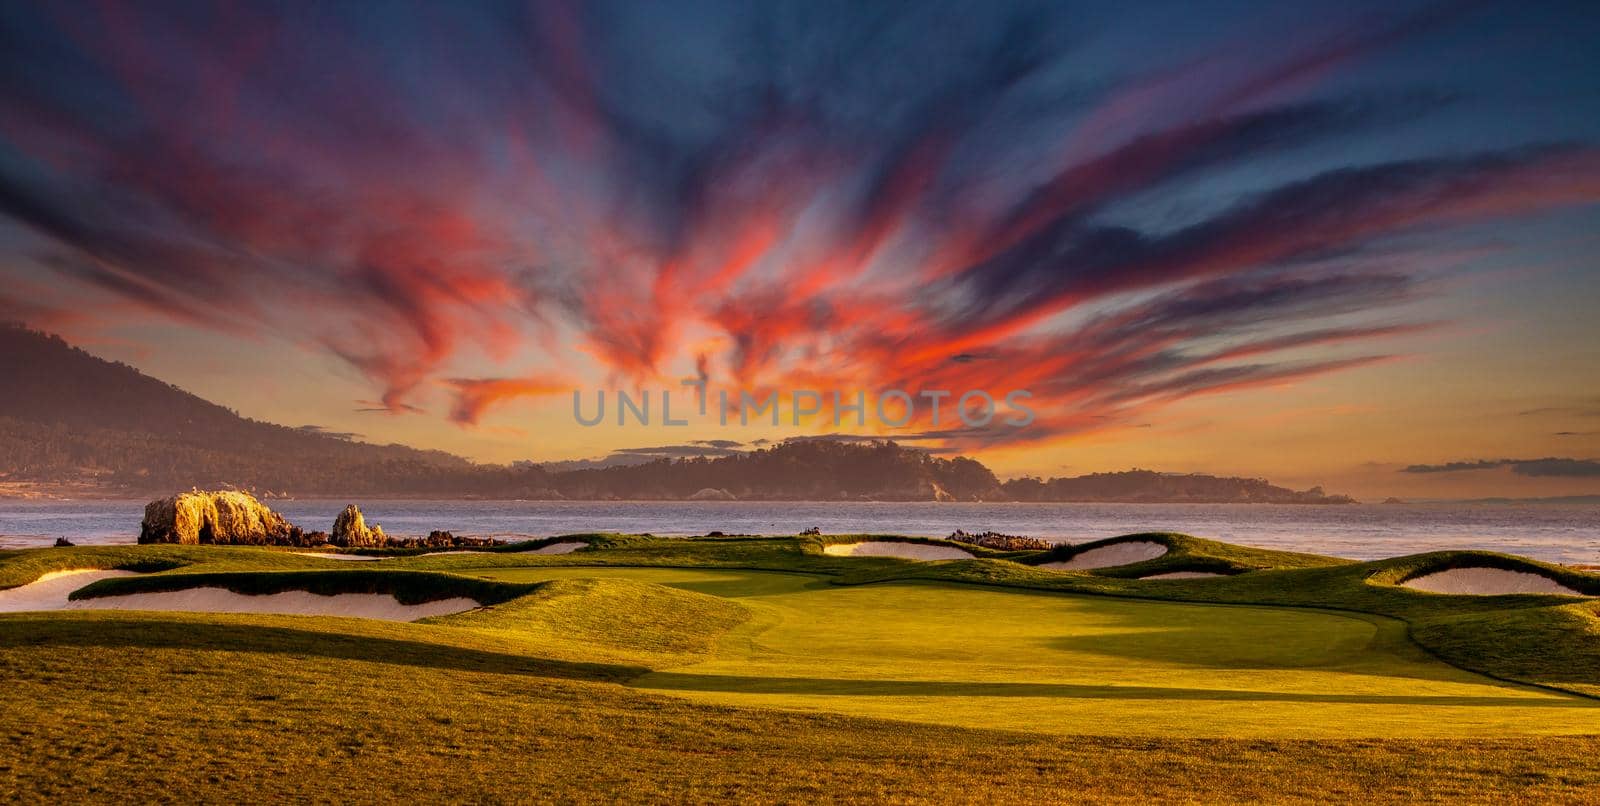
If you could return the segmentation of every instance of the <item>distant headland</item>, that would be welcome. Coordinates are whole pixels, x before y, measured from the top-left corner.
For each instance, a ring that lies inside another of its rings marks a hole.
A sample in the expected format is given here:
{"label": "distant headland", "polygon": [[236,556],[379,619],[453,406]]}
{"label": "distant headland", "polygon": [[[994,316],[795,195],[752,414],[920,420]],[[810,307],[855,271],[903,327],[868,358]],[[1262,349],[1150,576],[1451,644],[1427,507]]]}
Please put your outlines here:
{"label": "distant headland", "polygon": [[105,361],[52,336],[17,326],[0,327],[0,373],[10,384],[0,401],[0,496],[93,498],[140,497],[194,487],[247,489],[264,498],[334,496],[581,500],[928,501],[1341,504],[1354,500],[1315,488],[1298,492],[1258,479],[1134,470],[1069,477],[1000,479],[984,464],[970,457],[943,457],[888,440],[854,441],[801,438],[743,452],[619,463],[482,464],[440,451],[367,443],[342,435],[251,420],[122,364]]}

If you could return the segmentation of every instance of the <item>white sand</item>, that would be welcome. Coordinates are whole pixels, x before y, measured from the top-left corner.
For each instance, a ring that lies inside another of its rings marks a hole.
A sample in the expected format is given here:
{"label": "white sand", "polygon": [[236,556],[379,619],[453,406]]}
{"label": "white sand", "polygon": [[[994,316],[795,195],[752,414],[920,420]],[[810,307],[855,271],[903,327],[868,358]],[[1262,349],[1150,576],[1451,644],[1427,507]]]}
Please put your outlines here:
{"label": "white sand", "polygon": [[70,602],[65,609],[140,610],[164,611],[339,616],[405,621],[462,612],[480,607],[478,602],[469,598],[459,597],[412,605],[401,604],[392,594],[349,593],[326,596],[304,591],[293,591],[264,595],[246,595],[215,587],[203,587],[176,591],[154,592],[95,598]]}
{"label": "white sand", "polygon": [[1222,577],[1227,575],[1213,572],[1187,571],[1179,571],[1143,576],[1137,578],[1143,580],[1168,580],[1189,579]]}
{"label": "white sand", "polygon": [[1079,553],[1067,561],[1044,563],[1036,567],[1063,570],[1086,570],[1121,566],[1158,558],[1168,553],[1168,548],[1163,544],[1151,541],[1126,541],[1092,549]]}
{"label": "white sand", "polygon": [[68,597],[72,592],[103,579],[135,575],[129,571],[90,569],[73,569],[49,572],[32,582],[21,586],[0,591],[0,612],[18,612],[66,609],[69,605]]}
{"label": "white sand", "polygon": [[552,544],[527,552],[533,554],[545,554],[545,555],[570,553],[589,546],[588,542],[582,541],[566,541]]}
{"label": "white sand", "polygon": [[235,593],[222,588],[208,587],[177,591],[144,593],[70,601],[68,595],[101,579],[137,575],[128,571],[88,569],[49,572],[32,583],[0,592],[0,612],[63,610],[131,610],[343,616],[405,621],[461,612],[481,607],[476,600],[460,597],[406,606],[389,594],[351,593],[325,596],[303,591],[254,596]]}
{"label": "white sand", "polygon": [[920,560],[972,559],[973,554],[957,547],[893,541],[869,541],[850,544],[837,544],[826,546],[824,552],[829,555],[838,556],[857,556],[890,557]]}
{"label": "white sand", "polygon": [[1474,567],[1445,570],[1413,578],[1401,584],[1405,587],[1436,593],[1478,595],[1533,594],[1551,594],[1575,596],[1585,595],[1541,574],[1487,567]]}
{"label": "white sand", "polygon": [[341,561],[376,561],[386,559],[388,557],[374,556],[353,555],[330,552],[290,552],[296,555],[321,558],[325,559]]}
{"label": "white sand", "polygon": [[430,552],[412,556],[420,558],[422,557],[443,556],[465,554],[479,554],[492,553],[478,550],[451,550],[445,551]]}

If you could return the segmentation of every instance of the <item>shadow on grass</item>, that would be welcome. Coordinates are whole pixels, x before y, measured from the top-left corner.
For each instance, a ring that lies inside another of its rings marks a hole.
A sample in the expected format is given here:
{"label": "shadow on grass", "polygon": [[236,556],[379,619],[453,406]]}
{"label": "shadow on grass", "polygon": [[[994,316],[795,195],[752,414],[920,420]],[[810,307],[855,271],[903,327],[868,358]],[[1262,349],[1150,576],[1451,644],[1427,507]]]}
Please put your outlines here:
{"label": "shadow on grass", "polygon": [[1038,697],[1070,699],[1123,700],[1165,700],[1310,703],[1439,706],[1570,708],[1596,708],[1594,704],[1580,698],[1560,695],[1524,697],[1333,694],[1141,686],[1093,685],[1054,683],[878,680],[784,677],[754,677],[665,672],[654,672],[635,679],[630,685],[644,690],[799,695],[906,697]]}
{"label": "shadow on grass", "polygon": [[678,589],[732,599],[778,595],[803,591],[833,589],[828,580],[808,573],[738,569],[685,568],[658,566],[618,567],[614,566],[553,565],[534,567],[464,567],[450,569],[455,573],[495,580],[512,580],[518,582],[539,582],[557,579],[608,579],[621,578],[654,583]]}
{"label": "shadow on grass", "polygon": [[394,664],[446,670],[618,682],[636,677],[648,670],[641,667],[612,664],[571,662],[387,636],[346,634],[274,625],[205,622],[141,616],[108,618],[64,618],[59,615],[44,616],[10,615],[0,618],[0,647],[78,646],[117,649],[170,649],[273,654]]}

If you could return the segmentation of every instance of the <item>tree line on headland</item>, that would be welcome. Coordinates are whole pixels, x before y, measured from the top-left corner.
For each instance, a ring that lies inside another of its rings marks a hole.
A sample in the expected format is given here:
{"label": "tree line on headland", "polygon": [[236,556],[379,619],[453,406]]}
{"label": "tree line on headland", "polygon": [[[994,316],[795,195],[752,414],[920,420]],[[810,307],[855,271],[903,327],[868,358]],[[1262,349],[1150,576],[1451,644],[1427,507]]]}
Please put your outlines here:
{"label": "tree line on headland", "polygon": [[0,483],[73,488],[104,495],[164,493],[180,489],[234,487],[266,495],[359,495],[369,497],[461,497],[596,500],[642,499],[964,501],[1083,501],[1345,503],[1349,498],[1324,495],[1320,489],[1297,492],[1257,479],[1168,474],[1142,470],[1053,479],[1023,478],[1001,481],[979,461],[965,457],[946,458],[888,441],[795,440],[726,456],[681,458],[553,472],[537,464],[493,465],[476,463],[443,452],[361,442],[344,435],[254,421],[121,364],[105,361],[51,336],[16,326],[0,327],[0,373],[8,387],[0,397]]}

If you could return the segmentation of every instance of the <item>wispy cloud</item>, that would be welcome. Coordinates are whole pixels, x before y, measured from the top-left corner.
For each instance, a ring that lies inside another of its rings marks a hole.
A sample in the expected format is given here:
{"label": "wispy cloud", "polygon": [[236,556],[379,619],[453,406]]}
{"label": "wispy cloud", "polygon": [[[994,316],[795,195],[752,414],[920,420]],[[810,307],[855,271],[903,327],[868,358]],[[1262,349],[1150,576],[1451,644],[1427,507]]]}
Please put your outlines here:
{"label": "wispy cloud", "polygon": [[[1031,389],[1040,418],[1026,434],[942,429],[920,419],[910,427],[941,448],[1139,425],[1156,409],[1192,397],[1306,380],[1398,359],[1406,337],[1451,324],[1415,312],[1438,286],[1401,239],[1600,199],[1600,151],[1586,143],[1553,143],[1328,163],[1326,150],[1454,107],[1458,93],[1401,87],[1351,94],[1328,79],[1460,18],[1453,5],[1287,32],[1252,52],[1213,43],[1169,64],[1110,65],[1083,82],[1081,23],[1066,11],[921,8],[888,17],[803,8],[781,15],[753,6],[683,22],[654,8],[548,3],[508,7],[428,5],[413,29],[358,10],[328,16],[292,7],[267,20],[259,8],[138,8],[117,19],[44,6],[0,14],[0,212],[49,246],[28,263],[63,288],[92,288],[150,316],[216,330],[278,336],[331,356],[371,381],[375,409],[408,413],[443,388],[451,422],[470,427],[512,401],[553,397],[592,375],[620,385],[656,382],[688,365],[713,382],[765,388]],[[1126,213],[1128,203],[1234,172],[1254,177],[1178,225]],[[1261,167],[1321,150],[1298,173]]]}
{"label": "wispy cloud", "polygon": [[1538,459],[1504,459],[1463,461],[1432,465],[1412,465],[1404,468],[1401,472],[1412,473],[1450,473],[1508,468],[1517,475],[1533,477],[1566,477],[1577,478],[1600,477],[1600,460],[1549,457]]}

